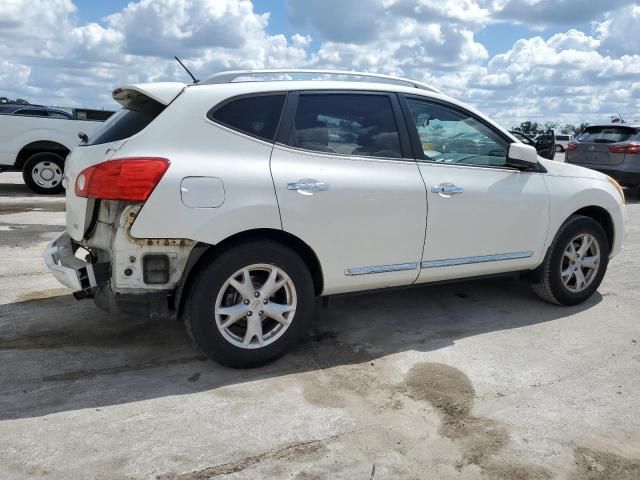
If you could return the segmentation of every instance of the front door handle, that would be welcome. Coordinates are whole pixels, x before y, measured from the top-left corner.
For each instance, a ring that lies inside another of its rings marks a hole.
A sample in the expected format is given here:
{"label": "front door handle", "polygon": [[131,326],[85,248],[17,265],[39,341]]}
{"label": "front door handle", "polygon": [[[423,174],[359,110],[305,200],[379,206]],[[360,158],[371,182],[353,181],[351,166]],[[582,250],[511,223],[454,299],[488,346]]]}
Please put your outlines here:
{"label": "front door handle", "polygon": [[448,197],[455,194],[459,194],[464,193],[464,189],[453,184],[449,183],[442,183],[431,187],[431,192],[440,194],[442,196]]}
{"label": "front door handle", "polygon": [[302,179],[295,182],[288,183],[287,188],[289,190],[296,190],[303,194],[312,194],[317,191],[325,191],[329,190],[329,185],[326,183],[318,181],[314,179]]}

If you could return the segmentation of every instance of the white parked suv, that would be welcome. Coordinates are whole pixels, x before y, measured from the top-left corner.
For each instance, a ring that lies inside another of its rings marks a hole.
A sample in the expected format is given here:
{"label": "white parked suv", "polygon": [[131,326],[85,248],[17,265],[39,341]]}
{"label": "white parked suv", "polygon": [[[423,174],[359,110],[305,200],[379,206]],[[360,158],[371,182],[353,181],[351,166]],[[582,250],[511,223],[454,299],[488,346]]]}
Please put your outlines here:
{"label": "white parked suv", "polygon": [[422,83],[401,78],[322,71],[322,80],[291,80],[305,71],[222,72],[196,84],[160,83],[120,86],[112,95],[124,108],[69,156],[64,174],[67,185],[67,228],[43,253],[50,271],[81,298],[90,297],[102,308],[159,316],[173,314],[184,320],[193,340],[216,361],[235,367],[257,366],[281,355],[308,329],[316,297],[511,272],[525,272],[540,297],[563,306],[583,302],[598,288],[610,259],[620,251],[625,230],[624,196],[617,182],[598,172],[544,159],[484,115]]}

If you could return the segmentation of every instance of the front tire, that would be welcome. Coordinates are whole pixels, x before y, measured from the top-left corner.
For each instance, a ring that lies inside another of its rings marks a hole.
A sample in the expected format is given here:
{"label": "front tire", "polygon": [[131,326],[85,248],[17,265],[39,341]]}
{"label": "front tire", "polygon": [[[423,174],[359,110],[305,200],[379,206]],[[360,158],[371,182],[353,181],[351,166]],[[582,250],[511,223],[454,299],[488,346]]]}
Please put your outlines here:
{"label": "front tire", "polygon": [[33,155],[26,160],[23,166],[22,171],[23,179],[25,183],[33,192],[41,194],[56,194],[62,192],[63,188],[62,182],[65,159],[60,155],[50,152],[41,152]]}
{"label": "front tire", "polygon": [[282,356],[306,331],[311,321],[314,303],[314,287],[312,278],[306,265],[298,255],[287,247],[272,241],[257,241],[241,244],[225,251],[219,256],[203,264],[195,274],[185,305],[184,318],[186,326],[193,340],[206,354],[219,363],[236,368],[248,368],[262,365]]}
{"label": "front tire", "polygon": [[606,272],[608,264],[610,247],[605,233],[601,225],[591,218],[574,214],[560,228],[541,265],[531,274],[532,286],[535,293],[543,299],[553,303],[564,305],[574,305],[584,302],[597,290]]}

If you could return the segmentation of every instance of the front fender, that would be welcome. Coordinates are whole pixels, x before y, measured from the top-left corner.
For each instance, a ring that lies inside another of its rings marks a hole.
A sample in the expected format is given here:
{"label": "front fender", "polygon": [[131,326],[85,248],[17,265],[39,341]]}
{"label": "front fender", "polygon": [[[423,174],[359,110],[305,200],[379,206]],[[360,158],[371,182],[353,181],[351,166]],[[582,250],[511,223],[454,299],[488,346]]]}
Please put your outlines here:
{"label": "front fender", "polygon": [[548,249],[561,225],[574,213],[586,207],[599,207],[605,209],[612,218],[614,229],[614,243],[611,247],[611,257],[615,256],[621,249],[625,231],[626,210],[619,193],[606,179],[565,177],[557,176],[545,176],[545,181],[547,185],[550,197],[550,217],[549,228],[545,244],[545,251]]}

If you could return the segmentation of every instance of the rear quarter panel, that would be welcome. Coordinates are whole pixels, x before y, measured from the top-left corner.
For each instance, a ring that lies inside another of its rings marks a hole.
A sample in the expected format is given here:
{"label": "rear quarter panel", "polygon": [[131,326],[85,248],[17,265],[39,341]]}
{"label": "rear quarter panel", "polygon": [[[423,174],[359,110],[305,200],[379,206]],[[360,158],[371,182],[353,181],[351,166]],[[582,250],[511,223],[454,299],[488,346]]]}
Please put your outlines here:
{"label": "rear quarter panel", "polygon": [[[187,89],[148,127],[139,134],[131,138],[118,153],[118,157],[155,156],[168,158],[172,164],[143,207],[132,227],[131,234],[138,238],[184,238],[211,244],[215,244],[234,234],[250,229],[264,228],[281,229],[280,217],[273,183],[269,166],[272,144],[252,138],[211,122],[206,115],[210,108],[229,96],[229,92],[220,88],[199,87],[195,89]],[[181,183],[184,177],[213,177],[221,179],[224,191],[224,202],[218,207],[196,208],[185,206],[181,196]]]}

